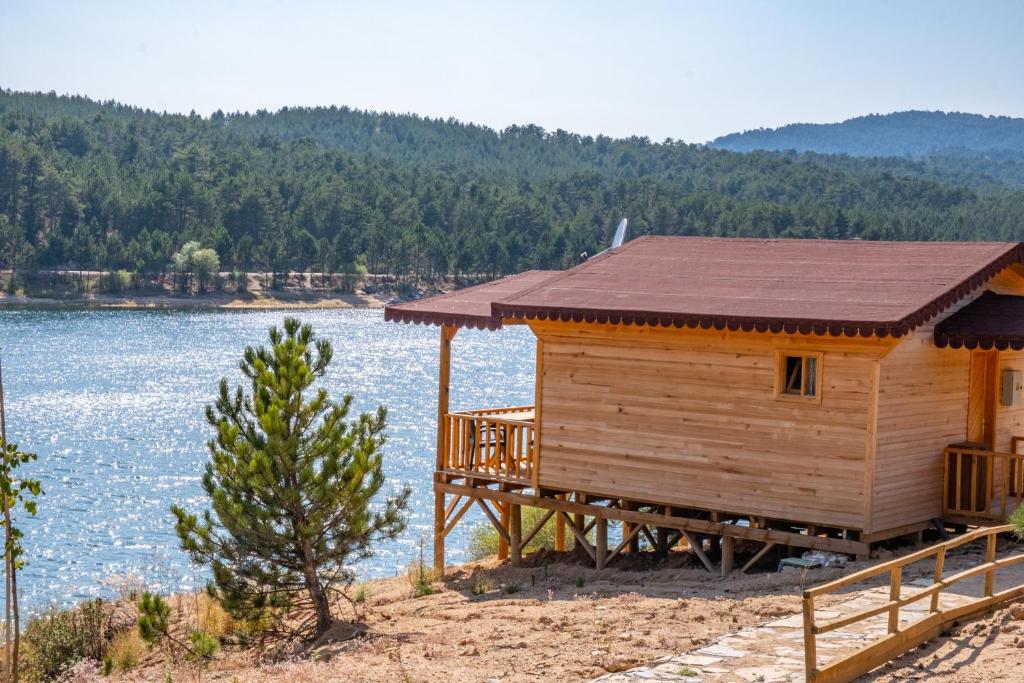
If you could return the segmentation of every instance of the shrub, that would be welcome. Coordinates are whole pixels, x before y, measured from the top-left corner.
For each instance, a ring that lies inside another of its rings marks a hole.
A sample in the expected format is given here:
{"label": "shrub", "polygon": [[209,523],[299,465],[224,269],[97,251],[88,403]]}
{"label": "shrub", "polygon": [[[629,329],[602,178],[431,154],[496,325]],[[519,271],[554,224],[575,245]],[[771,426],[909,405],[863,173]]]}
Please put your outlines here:
{"label": "shrub", "polygon": [[417,596],[424,596],[431,595],[433,591],[431,584],[442,579],[443,574],[427,564],[424,559],[424,542],[421,537],[419,544],[419,555],[418,560],[410,564],[407,569],[407,577]]}
{"label": "shrub", "polygon": [[1024,505],[1020,505],[1009,517],[1008,522],[1015,526],[1014,534],[1017,539],[1024,542]]}
{"label": "shrub", "polygon": [[[496,555],[498,551],[499,537],[498,533],[490,523],[482,523],[477,525],[472,529],[468,549],[469,557],[474,560],[479,560]],[[532,552],[542,549],[553,549],[555,544],[556,524],[553,515],[524,548],[524,552]],[[521,523],[524,535],[534,528],[546,514],[545,510],[539,508],[523,507],[521,511]],[[571,532],[566,530],[566,547],[571,547],[574,540],[571,536]]]}
{"label": "shrub", "polygon": [[102,285],[105,292],[112,293],[119,293],[131,288],[133,279],[132,274],[126,270],[123,269],[108,273],[103,276]]}
{"label": "shrub", "polygon": [[115,634],[108,647],[104,662],[104,669],[118,670],[124,672],[131,671],[141,660],[145,654],[147,644],[142,640],[137,631],[133,629],[119,632]]}
{"label": "shrub", "polygon": [[219,640],[233,633],[235,629],[235,624],[233,619],[224,609],[218,600],[207,593],[202,593],[197,596],[197,622],[200,630]]}
{"label": "shrub", "polygon": [[101,659],[106,649],[106,643],[104,630],[106,610],[104,602],[98,599],[71,609],[54,608],[30,618],[23,633],[24,650],[20,665],[24,681],[43,681],[55,679],[80,660],[87,658]]}

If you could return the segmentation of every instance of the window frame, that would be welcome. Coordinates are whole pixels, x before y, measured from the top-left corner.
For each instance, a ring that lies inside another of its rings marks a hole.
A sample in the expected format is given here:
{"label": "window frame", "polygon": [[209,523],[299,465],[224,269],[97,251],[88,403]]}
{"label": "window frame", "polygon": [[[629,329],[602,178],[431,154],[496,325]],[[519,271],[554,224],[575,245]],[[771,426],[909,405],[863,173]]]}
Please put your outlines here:
{"label": "window frame", "polygon": [[[773,394],[775,400],[820,404],[822,400],[824,352],[818,351],[791,349],[776,349]],[[795,358],[801,358],[801,380],[806,376],[806,359],[811,358],[815,359],[814,395],[806,395],[802,386],[800,394],[785,392],[786,380],[787,358]]]}

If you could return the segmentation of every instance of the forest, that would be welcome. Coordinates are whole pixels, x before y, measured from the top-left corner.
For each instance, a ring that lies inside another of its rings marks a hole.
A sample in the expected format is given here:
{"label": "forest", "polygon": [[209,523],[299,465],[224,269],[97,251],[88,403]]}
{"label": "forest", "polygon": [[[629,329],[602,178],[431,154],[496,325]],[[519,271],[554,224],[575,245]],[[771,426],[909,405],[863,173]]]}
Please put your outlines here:
{"label": "forest", "polygon": [[741,153],[673,140],[615,139],[517,125],[500,131],[457,121],[332,107],[199,115],[167,114],[75,96],[0,90],[0,267],[10,270],[95,270],[161,274],[173,268],[182,246],[215,250],[221,270],[265,272],[367,272],[428,280],[451,275],[473,278],[493,277],[530,268],[563,268],[606,247],[620,217],[630,218],[630,236],[653,234],[884,239],[1023,239],[1024,189],[1013,180],[1021,162],[1009,152],[1002,173],[998,163],[966,163],[956,158],[856,158],[844,155],[783,152]]}

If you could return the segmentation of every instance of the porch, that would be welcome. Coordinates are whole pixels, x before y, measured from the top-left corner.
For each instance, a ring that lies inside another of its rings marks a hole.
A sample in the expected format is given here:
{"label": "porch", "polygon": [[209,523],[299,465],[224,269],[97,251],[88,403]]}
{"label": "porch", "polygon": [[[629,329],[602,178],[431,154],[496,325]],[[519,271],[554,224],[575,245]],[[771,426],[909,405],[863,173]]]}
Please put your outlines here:
{"label": "porch", "polygon": [[1001,452],[988,449],[983,444],[969,443],[954,444],[946,448],[943,454],[944,475],[943,508],[943,519],[952,523],[972,525],[1003,523],[1024,501],[1024,455],[1021,451],[1024,446],[1024,437],[1016,436],[1011,439],[1011,452]]}
{"label": "porch", "polygon": [[447,413],[443,419],[443,439],[441,473],[449,477],[461,477],[528,486],[534,484],[534,474],[537,470],[537,453],[534,428],[535,412],[534,405],[470,410]]}

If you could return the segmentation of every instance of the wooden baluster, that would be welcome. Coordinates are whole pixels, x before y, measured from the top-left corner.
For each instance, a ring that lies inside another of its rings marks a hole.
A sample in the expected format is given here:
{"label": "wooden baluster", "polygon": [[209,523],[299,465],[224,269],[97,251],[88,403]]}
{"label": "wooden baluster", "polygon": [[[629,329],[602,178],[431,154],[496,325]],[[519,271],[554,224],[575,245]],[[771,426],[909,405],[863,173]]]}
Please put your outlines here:
{"label": "wooden baluster", "polygon": [[1001,518],[1005,518],[1007,514],[1007,507],[1009,491],[1010,475],[1010,456],[1001,458],[1000,485],[998,489],[999,501],[999,514]]}
{"label": "wooden baluster", "polygon": [[[890,579],[890,589],[889,598],[890,602],[897,601],[900,599],[902,574],[902,567],[897,566],[892,568]],[[899,628],[899,605],[894,605],[889,608],[888,627],[889,634],[895,634]]]}
{"label": "wooden baluster", "polygon": [[[936,557],[936,561],[934,573],[934,582],[939,583],[942,581],[946,548],[943,544],[940,548]],[[941,588],[931,596],[930,612],[934,613],[938,611]]]}
{"label": "wooden baluster", "polygon": [[[987,540],[986,559],[986,563],[991,564],[995,562],[996,556],[996,547],[997,535],[993,533],[988,535]],[[991,566],[985,573],[985,596],[990,597],[994,594],[995,567]]]}
{"label": "wooden baluster", "polygon": [[970,468],[971,472],[970,477],[970,511],[973,512],[977,511],[978,472],[980,459],[980,456],[972,454],[970,462]]}
{"label": "wooden baluster", "polygon": [[962,480],[963,458],[963,453],[957,450],[955,453],[956,464],[954,485],[955,483],[955,507],[954,511],[958,512],[962,510]]}

